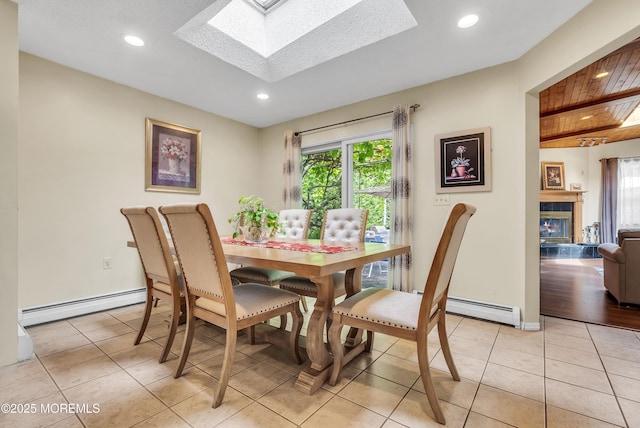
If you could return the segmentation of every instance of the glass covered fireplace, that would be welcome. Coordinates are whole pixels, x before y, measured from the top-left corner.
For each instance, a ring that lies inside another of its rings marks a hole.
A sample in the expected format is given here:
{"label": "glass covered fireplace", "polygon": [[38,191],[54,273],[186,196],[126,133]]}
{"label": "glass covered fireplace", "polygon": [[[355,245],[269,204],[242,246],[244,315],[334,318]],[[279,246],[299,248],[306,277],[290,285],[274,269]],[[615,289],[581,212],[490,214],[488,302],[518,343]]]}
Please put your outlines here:
{"label": "glass covered fireplace", "polygon": [[572,212],[554,211],[544,211],[540,213],[540,239],[542,243],[572,243]]}

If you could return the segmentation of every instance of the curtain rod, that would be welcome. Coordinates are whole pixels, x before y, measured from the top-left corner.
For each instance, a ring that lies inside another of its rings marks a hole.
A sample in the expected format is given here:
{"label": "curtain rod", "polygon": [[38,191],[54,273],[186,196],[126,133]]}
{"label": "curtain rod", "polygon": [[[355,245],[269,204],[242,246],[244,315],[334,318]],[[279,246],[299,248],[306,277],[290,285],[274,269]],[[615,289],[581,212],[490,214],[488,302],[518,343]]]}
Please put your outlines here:
{"label": "curtain rod", "polygon": [[[368,116],[358,118],[341,122],[310,129],[302,131],[296,132],[295,131],[295,135],[297,135],[309,132],[315,131],[332,127],[346,124],[354,122],[368,119],[389,114],[393,113],[393,111],[388,111],[386,112],[380,113]],[[414,104],[409,107],[414,111],[421,106],[418,104]]]}
{"label": "curtain rod", "polygon": [[600,162],[604,160],[615,159],[622,160],[631,159],[635,159],[639,157],[637,156],[629,156],[625,157],[621,157],[603,158],[599,159]]}

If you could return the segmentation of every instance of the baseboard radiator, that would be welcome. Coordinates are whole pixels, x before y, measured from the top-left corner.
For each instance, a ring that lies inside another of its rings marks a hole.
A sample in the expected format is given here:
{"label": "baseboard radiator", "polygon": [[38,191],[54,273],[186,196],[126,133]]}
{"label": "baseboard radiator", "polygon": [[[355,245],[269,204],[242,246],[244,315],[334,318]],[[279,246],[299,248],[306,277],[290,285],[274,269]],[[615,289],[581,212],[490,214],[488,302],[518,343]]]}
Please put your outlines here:
{"label": "baseboard radiator", "polygon": [[64,319],[96,312],[112,309],[119,307],[140,303],[146,300],[146,288],[138,288],[129,290],[81,299],[29,308],[24,308],[19,315],[19,323],[25,327]]}
{"label": "baseboard radiator", "polygon": [[448,297],[447,302],[447,312],[493,321],[500,323],[512,325],[516,328],[520,329],[520,308],[516,307],[512,307],[454,297]]}
{"label": "baseboard radiator", "polygon": [[[447,312],[501,323],[511,325],[518,329],[521,329],[520,312],[521,308],[495,304],[449,296],[447,300]],[[423,294],[423,291],[414,291],[418,294]]]}

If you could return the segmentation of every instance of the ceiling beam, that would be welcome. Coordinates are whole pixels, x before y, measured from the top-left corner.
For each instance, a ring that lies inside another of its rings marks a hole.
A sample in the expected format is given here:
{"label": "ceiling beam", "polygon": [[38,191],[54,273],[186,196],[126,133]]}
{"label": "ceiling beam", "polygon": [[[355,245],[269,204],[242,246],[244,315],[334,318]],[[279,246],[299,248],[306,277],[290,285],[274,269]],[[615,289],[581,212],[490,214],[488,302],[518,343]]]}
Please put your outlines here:
{"label": "ceiling beam", "polygon": [[575,112],[582,109],[591,108],[595,106],[606,104],[628,103],[636,101],[640,102],[640,89],[636,89],[634,90],[607,96],[591,101],[547,112],[541,114],[539,118],[544,118],[571,112]]}
{"label": "ceiling beam", "polygon": [[611,125],[599,127],[583,130],[575,131],[562,134],[557,134],[552,136],[546,137],[541,138],[540,141],[543,142],[551,141],[571,137],[581,136],[594,134],[600,132],[608,131],[612,130],[616,130],[620,128],[620,124],[614,124],[616,125]]}

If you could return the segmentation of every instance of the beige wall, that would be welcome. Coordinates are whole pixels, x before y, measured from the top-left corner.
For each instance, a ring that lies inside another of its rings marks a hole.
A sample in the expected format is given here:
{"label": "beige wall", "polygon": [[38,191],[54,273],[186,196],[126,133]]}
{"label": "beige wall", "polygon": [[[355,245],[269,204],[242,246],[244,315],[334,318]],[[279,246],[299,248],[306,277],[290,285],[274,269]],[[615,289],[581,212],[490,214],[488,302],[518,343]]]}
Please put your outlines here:
{"label": "beige wall", "polygon": [[[435,134],[484,126],[492,127],[493,191],[486,193],[451,194],[451,203],[465,201],[477,205],[478,211],[470,223],[452,282],[451,295],[522,308],[525,328],[534,328],[539,321],[539,288],[538,195],[540,187],[538,92],[603,55],[640,35],[640,28],[635,17],[640,16],[640,3],[630,0],[596,1],[516,62],[487,69],[288,122],[262,130],[264,196],[278,201],[281,184],[279,172],[282,159],[281,140],[285,129],[302,130],[390,110],[394,103],[418,103],[422,106],[413,116],[415,155],[415,207],[414,268],[415,288],[421,289],[447,209],[432,205],[434,190],[433,167],[434,163],[433,142]],[[322,133],[303,137],[303,145],[369,131],[389,126],[389,120],[376,119]]]}
{"label": "beige wall", "polygon": [[[466,241],[461,250],[452,282],[450,295],[522,307],[524,289],[513,285],[521,282],[524,274],[516,252],[504,250],[521,246],[521,234],[512,232],[522,228],[522,198],[523,176],[517,164],[524,158],[523,145],[514,143],[518,138],[517,120],[520,113],[514,107],[518,86],[514,63],[501,66],[434,83],[321,114],[262,130],[264,164],[263,179],[267,185],[264,196],[276,200],[280,194],[281,180],[278,173],[282,156],[281,141],[285,129],[301,130],[362,116],[388,111],[396,103],[417,103],[422,106],[411,116],[414,139],[414,185],[415,209],[414,248],[413,246],[415,289],[422,289],[444,221],[450,207],[433,205],[435,183],[434,134],[490,126],[492,130],[493,191],[488,192],[450,194],[451,205],[462,201],[477,205],[478,211],[467,228]],[[342,127],[325,132],[327,140],[379,129],[391,126],[391,116],[361,123],[356,126]],[[308,138],[303,135],[303,146],[322,140],[321,133],[314,133]],[[509,201],[509,210],[506,210],[505,201]]]}
{"label": "beige wall", "polygon": [[[261,192],[254,171],[260,171],[258,129],[151,95],[25,54],[20,53],[20,225],[20,272],[19,307],[24,308],[110,293],[142,286],[139,260],[136,251],[125,246],[131,235],[125,220],[118,211],[120,207],[130,205],[158,205],[182,202],[205,202],[210,204],[218,226],[223,231],[230,231],[226,220],[235,209],[239,195]],[[145,192],[145,116],[202,130],[202,195]],[[102,264],[103,257],[112,257],[112,269],[104,270]]]}
{"label": "beige wall", "polygon": [[0,244],[0,367],[17,361],[17,335],[18,267],[18,236],[17,232],[18,184],[18,171],[17,167],[19,132],[19,104],[18,81],[19,77],[18,46],[18,22],[17,5],[7,0],[0,0],[0,137],[2,152],[0,159],[0,222],[3,228]]}

